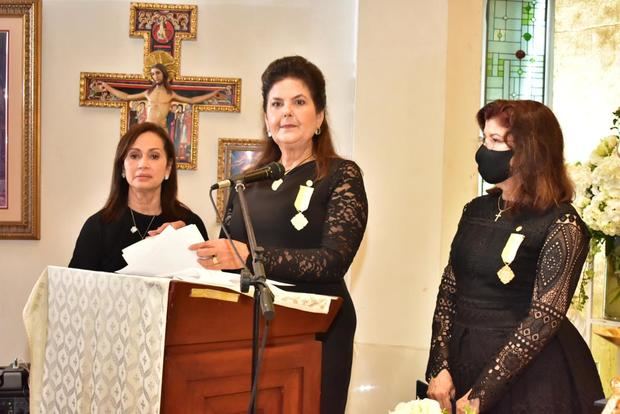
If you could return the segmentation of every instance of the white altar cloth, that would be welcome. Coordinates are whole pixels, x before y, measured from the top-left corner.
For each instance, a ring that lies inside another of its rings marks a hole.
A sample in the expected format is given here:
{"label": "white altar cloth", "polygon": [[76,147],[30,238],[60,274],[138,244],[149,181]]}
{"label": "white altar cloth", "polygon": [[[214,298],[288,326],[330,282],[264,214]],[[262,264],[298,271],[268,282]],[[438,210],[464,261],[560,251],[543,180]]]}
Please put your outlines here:
{"label": "white altar cloth", "polygon": [[24,311],[24,319],[31,346],[31,413],[159,413],[160,403],[169,279],[145,278],[49,266],[42,274],[32,292]]}
{"label": "white altar cloth", "polygon": [[[49,266],[41,275],[34,286],[23,312],[31,352],[30,387],[30,413],[159,413],[161,397],[168,297],[170,278],[142,277]],[[308,312],[327,313],[333,297],[295,292],[287,292],[271,284],[275,304]],[[239,292],[238,275],[201,269],[196,276],[182,278],[186,282],[220,287]]]}

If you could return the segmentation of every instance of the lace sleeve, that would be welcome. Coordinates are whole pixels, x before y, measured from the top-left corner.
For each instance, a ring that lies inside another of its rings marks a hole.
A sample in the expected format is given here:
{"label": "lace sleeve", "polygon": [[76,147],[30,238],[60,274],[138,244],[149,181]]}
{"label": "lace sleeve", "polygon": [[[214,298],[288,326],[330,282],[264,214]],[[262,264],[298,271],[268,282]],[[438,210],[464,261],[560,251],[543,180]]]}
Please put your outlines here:
{"label": "lace sleeve", "polygon": [[426,371],[426,378],[428,382],[439,373],[443,369],[449,369],[448,362],[448,346],[452,333],[453,320],[456,311],[455,306],[456,283],[451,264],[448,264],[444,271],[437,296],[436,305],[433,317],[431,342],[429,358]]}
{"label": "lace sleeve", "polygon": [[528,314],[511,335],[508,341],[485,368],[473,387],[469,399],[480,398],[480,412],[489,409],[501,397],[512,381],[538,354],[557,332],[570,304],[588,249],[589,236],[577,221],[577,216],[567,213],[563,218],[559,219],[550,227],[537,263],[537,272],[530,310]]}
{"label": "lace sleeve", "polygon": [[265,269],[270,276],[292,281],[327,282],[333,282],[343,278],[353,259],[359,247],[366,227],[368,207],[361,171],[355,163],[346,161],[342,163],[331,178],[334,185],[328,202],[326,217],[322,232],[321,247],[309,249],[265,248]]}

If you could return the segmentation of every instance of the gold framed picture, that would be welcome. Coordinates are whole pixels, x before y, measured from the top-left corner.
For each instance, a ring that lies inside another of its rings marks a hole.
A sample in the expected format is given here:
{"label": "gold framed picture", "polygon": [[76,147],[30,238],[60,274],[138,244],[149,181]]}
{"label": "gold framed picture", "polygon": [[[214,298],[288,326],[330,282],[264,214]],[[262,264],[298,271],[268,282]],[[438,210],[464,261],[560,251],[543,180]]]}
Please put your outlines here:
{"label": "gold framed picture", "polygon": [[40,120],[41,4],[41,0],[12,0],[0,3],[0,89],[0,188],[0,239],[40,239]]}
{"label": "gold framed picture", "polygon": [[[256,160],[263,143],[261,139],[233,138],[220,138],[218,141],[218,165],[217,178],[219,182],[227,177],[239,174],[253,165]],[[225,206],[227,205],[230,188],[218,190],[217,199],[217,207],[220,217],[223,217]]]}

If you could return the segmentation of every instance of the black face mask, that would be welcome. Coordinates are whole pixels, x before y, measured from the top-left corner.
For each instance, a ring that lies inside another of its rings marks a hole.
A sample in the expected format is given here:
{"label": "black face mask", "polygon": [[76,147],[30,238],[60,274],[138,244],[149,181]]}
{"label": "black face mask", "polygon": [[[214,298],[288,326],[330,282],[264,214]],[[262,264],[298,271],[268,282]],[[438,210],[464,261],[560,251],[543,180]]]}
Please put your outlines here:
{"label": "black face mask", "polygon": [[483,145],[482,144],[476,153],[475,158],[478,165],[478,170],[484,181],[493,184],[501,183],[510,177],[510,161],[513,155],[513,150],[497,151],[490,150]]}

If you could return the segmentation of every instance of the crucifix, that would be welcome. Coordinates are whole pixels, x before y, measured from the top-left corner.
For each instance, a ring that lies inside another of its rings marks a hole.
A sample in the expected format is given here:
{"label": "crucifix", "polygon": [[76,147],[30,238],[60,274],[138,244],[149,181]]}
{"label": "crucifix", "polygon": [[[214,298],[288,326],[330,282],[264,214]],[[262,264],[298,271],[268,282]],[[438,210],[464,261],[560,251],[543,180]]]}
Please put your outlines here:
{"label": "crucifix", "polygon": [[130,9],[130,36],[144,38],[144,65],[142,74],[133,74],[82,72],[80,76],[80,106],[111,107],[121,109],[121,136],[133,124],[147,121],[157,123],[166,128],[175,147],[178,169],[196,169],[199,112],[240,112],[241,82],[239,78],[180,76],[181,40],[196,38],[197,6],[147,3],[132,3]]}

